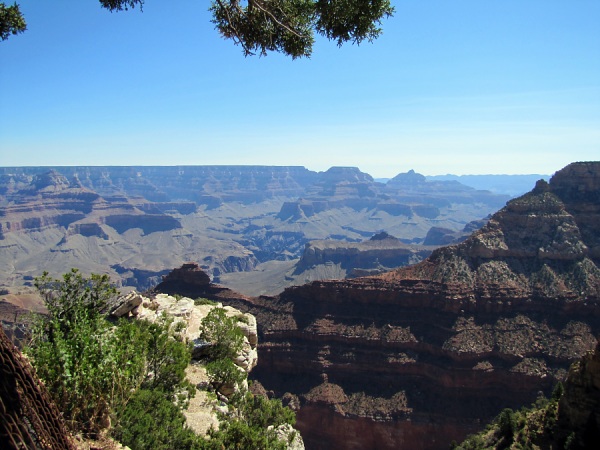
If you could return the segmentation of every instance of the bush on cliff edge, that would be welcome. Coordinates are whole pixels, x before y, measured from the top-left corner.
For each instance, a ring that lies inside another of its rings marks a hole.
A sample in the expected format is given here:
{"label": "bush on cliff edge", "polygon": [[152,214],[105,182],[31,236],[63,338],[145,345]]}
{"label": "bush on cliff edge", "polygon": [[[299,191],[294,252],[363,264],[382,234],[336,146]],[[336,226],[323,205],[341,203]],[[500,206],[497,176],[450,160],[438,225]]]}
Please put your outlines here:
{"label": "bush on cliff edge", "polygon": [[[170,318],[164,316],[156,322],[121,319],[115,326],[101,311],[116,292],[106,275],[92,275],[87,279],[74,269],[59,279],[52,279],[46,273],[34,281],[48,309],[48,315],[38,317],[34,322],[26,352],[73,433],[93,438],[109,428],[116,439],[134,450],[159,449],[193,450],[233,448],[284,449],[286,445],[276,433],[277,426],[295,424],[295,414],[278,401],[255,396],[242,389],[229,401],[229,413],[223,415],[219,431],[213,429],[208,440],[197,435],[187,427],[182,409],[196,389],[185,380],[185,369],[190,362],[190,348],[183,340]],[[231,361],[242,350],[243,336],[236,319],[227,317],[223,308],[215,308],[205,322],[203,338],[214,344],[208,365],[216,384],[226,382],[235,369],[234,382],[240,386],[246,377]]]}
{"label": "bush on cliff edge", "polygon": [[106,275],[92,275],[87,279],[74,268],[60,279],[52,279],[46,274],[36,279],[35,284],[42,296],[48,310],[48,316],[38,316],[32,328],[31,339],[25,350],[30,357],[39,377],[44,381],[53,399],[60,408],[72,432],[94,437],[99,432],[112,426],[119,428],[119,414],[125,411],[134,393],[141,389],[155,391],[171,402],[177,399],[177,394],[192,394],[193,388],[184,381],[184,371],[190,361],[190,350],[172,327],[172,320],[165,317],[155,323],[141,320],[129,321],[121,319],[115,327],[101,311],[116,292]]}

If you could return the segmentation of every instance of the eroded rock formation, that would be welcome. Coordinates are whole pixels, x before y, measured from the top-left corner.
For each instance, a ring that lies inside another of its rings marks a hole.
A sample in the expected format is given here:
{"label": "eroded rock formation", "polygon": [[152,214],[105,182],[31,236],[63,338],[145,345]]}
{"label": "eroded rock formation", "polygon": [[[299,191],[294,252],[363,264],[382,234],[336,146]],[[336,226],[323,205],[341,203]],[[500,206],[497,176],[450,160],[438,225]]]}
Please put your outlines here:
{"label": "eroded rock formation", "polygon": [[[315,280],[326,278],[350,278],[381,273],[399,267],[419,262],[429,255],[433,249],[405,243],[384,232],[375,235],[370,239],[360,242],[343,242],[332,240],[312,241],[306,244],[305,249],[292,274],[295,278]],[[335,276],[324,277],[320,275],[320,266],[335,267]]]}
{"label": "eroded rock formation", "polygon": [[[405,192],[374,181],[371,176],[354,167],[334,167],[324,172],[314,172],[302,167],[224,166],[130,167],[24,167],[0,168],[0,285],[16,287],[28,284],[26,278],[40,275],[43,270],[50,270],[55,277],[75,266],[85,272],[108,273],[123,284],[145,291],[168,270],[190,260],[198,261],[218,283],[224,274],[254,271],[259,264],[274,261],[289,261],[300,257],[307,242],[317,239],[333,239],[343,241],[361,241],[384,229],[413,243],[421,241],[431,226],[455,227],[488,214],[504,204],[508,197],[475,190],[454,182],[423,182],[418,191]],[[284,282],[274,288],[279,292],[289,285]]]}
{"label": "eroded rock formation", "polygon": [[441,449],[471,433],[506,407],[516,408],[534,402],[540,390],[549,393],[556,381],[564,378],[570,364],[594,347],[600,328],[600,275],[598,253],[600,214],[600,163],[575,163],[556,173],[549,184],[541,181],[531,193],[510,202],[482,228],[461,244],[437,250],[424,262],[374,277],[340,281],[321,281],[285,290],[279,297],[240,300],[257,318],[262,334],[259,363],[255,375],[267,389],[281,395],[287,391],[302,399],[297,421],[309,448],[388,448]]}

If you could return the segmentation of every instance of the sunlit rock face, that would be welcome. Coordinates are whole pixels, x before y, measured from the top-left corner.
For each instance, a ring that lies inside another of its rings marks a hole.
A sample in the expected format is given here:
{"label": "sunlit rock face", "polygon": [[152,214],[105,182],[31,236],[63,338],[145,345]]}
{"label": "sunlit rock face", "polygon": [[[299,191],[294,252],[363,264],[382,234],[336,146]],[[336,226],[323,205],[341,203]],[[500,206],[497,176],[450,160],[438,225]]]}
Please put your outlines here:
{"label": "sunlit rock face", "polygon": [[342,448],[356,449],[377,448],[446,449],[452,440],[458,441],[493,418],[505,407],[517,408],[535,401],[540,391],[549,393],[556,381],[564,378],[570,365],[595,346],[600,327],[600,275],[598,249],[600,234],[600,163],[574,163],[559,171],[549,183],[539,182],[533,191],[512,201],[490,219],[486,225],[460,244],[435,250],[429,258],[419,264],[377,276],[339,281],[320,281],[288,289],[276,297],[239,300],[257,318],[261,335],[260,360],[254,374],[267,389],[281,395],[288,391],[299,398],[298,425],[309,449]]}

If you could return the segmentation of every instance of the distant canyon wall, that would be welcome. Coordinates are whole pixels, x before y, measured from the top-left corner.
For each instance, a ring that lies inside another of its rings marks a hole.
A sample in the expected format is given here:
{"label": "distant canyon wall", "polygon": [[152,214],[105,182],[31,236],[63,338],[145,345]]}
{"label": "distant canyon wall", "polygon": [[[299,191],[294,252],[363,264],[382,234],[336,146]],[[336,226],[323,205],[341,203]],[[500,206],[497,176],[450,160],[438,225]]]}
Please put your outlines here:
{"label": "distant canyon wall", "polygon": [[[299,259],[307,243],[318,238],[357,243],[383,231],[396,235],[405,243],[419,244],[433,226],[456,231],[472,220],[482,218],[502,206],[509,197],[473,189],[456,182],[429,182],[414,172],[399,175],[386,184],[375,182],[371,176],[354,167],[334,167],[324,172],[314,172],[302,167],[243,166],[103,167],[75,167],[5,167],[0,169],[0,284],[14,287],[30,284],[30,278],[47,269],[57,276],[76,266],[85,272],[108,273],[118,282],[142,290],[152,287],[164,272],[189,261],[197,262],[218,280],[222,274],[255,270],[261,263]],[[274,288],[279,292],[291,282],[283,275]]]}

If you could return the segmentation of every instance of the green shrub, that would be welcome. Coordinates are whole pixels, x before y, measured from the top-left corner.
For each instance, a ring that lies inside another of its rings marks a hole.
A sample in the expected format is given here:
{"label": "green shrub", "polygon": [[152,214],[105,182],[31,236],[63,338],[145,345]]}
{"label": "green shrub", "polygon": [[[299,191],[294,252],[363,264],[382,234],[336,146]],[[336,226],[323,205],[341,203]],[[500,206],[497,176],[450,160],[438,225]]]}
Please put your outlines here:
{"label": "green shrub", "polygon": [[213,344],[208,351],[208,357],[211,360],[226,359],[233,359],[238,355],[242,348],[244,340],[244,336],[237,324],[237,319],[226,315],[225,309],[216,307],[212,309],[201,322],[200,329],[200,338],[207,342]]}
{"label": "green shrub", "polygon": [[238,322],[241,322],[245,324],[249,324],[250,322],[247,316],[243,314],[239,314],[235,316],[235,317]]}
{"label": "green shrub", "polygon": [[571,432],[568,436],[565,442],[564,449],[567,450],[573,450],[577,448],[578,447],[577,442],[577,437],[575,432]]}
{"label": "green shrub", "polygon": [[284,424],[295,425],[295,413],[290,409],[283,406],[279,400],[275,399],[270,400],[262,397],[246,393],[237,405],[238,409],[238,417],[221,422],[221,428],[217,431],[213,430],[210,432],[211,442],[218,447],[224,448],[255,449],[287,449],[286,443],[278,439],[275,429],[279,426]]}
{"label": "green shrub", "polygon": [[197,298],[194,300],[194,304],[197,306],[206,305],[216,306],[217,304],[218,303],[209,299],[203,298]]}
{"label": "green shrub", "polygon": [[40,377],[45,383],[54,401],[60,408],[70,428],[85,435],[93,435],[108,424],[108,417],[114,418],[115,411],[121,410],[135,391],[141,387],[148,389],[156,389],[173,394],[184,389],[184,371],[190,360],[190,350],[177,335],[170,320],[165,317],[155,323],[140,320],[128,321],[123,319],[114,327],[100,311],[116,292],[106,276],[93,275],[89,278],[82,277],[77,270],[72,270],[60,280],[52,280],[45,274],[35,281],[48,309],[48,317],[40,316],[33,324],[31,341],[25,349]]}
{"label": "green shrub", "polygon": [[[73,432],[92,437],[112,421],[114,437],[134,450],[159,449],[193,450],[210,449],[277,449],[286,447],[268,427],[294,423],[296,415],[277,400],[268,400],[242,391],[231,398],[229,403],[239,408],[236,417],[221,422],[221,430],[211,432],[212,440],[206,440],[196,435],[186,425],[181,408],[193,393],[194,388],[185,379],[185,369],[190,361],[190,349],[177,332],[180,326],[164,315],[155,322],[121,319],[115,326],[100,312],[116,292],[106,276],[93,275],[89,278],[82,277],[75,269],[58,280],[51,279],[45,274],[35,282],[44,299],[49,312],[48,316],[39,318],[34,322],[31,339],[26,351]],[[212,382],[217,386],[242,383],[247,375],[231,361],[242,349],[243,335],[237,324],[237,318],[227,317],[223,308],[214,308],[202,322],[202,338],[214,344],[207,370]]]}
{"label": "green shrub", "polygon": [[164,315],[155,322],[139,321],[132,322],[140,329],[140,335],[138,339],[143,340],[147,349],[147,372],[144,382],[143,387],[151,389],[159,389],[169,392],[173,392],[185,378],[185,370],[191,359],[191,351],[188,345],[184,343],[182,338],[177,332],[177,328],[173,326],[173,319]]}
{"label": "green shrub", "polygon": [[118,441],[134,450],[192,450],[204,448],[204,440],[187,427],[185,417],[181,411],[164,392],[157,390],[139,389],[131,398],[127,404],[119,413],[119,424],[113,434]]}
{"label": "green shrub", "polygon": [[216,391],[221,392],[224,386],[231,386],[240,385],[246,378],[246,373],[239,368],[231,359],[225,358],[221,358],[216,360],[208,362],[206,365],[206,370],[209,380],[214,387]]}
{"label": "green shrub", "polygon": [[259,396],[255,396],[251,394],[247,394],[239,406],[242,415],[248,423],[255,427],[267,429],[270,425],[276,427],[284,424],[295,425],[296,418],[294,413],[289,407],[284,407],[279,399],[269,399]]}
{"label": "green shrub", "polygon": [[48,317],[40,316],[34,321],[31,340],[24,350],[31,358],[39,376],[45,383],[56,404],[60,407],[69,426],[74,430],[92,434],[100,428],[110,414],[112,405],[123,400],[127,393],[138,384],[136,377],[115,375],[115,369],[129,363],[132,373],[141,374],[141,369],[135,361],[131,364],[115,347],[115,340],[109,324],[99,311],[115,292],[107,277],[94,275],[88,279],[84,278],[75,269],[63,276],[63,280],[52,280],[45,274],[34,282],[41,293],[48,311]]}
{"label": "green shrub", "polygon": [[210,433],[211,442],[214,448],[230,449],[283,450],[287,448],[285,443],[278,440],[273,431],[269,432],[253,427],[241,420],[227,421],[222,430]]}

